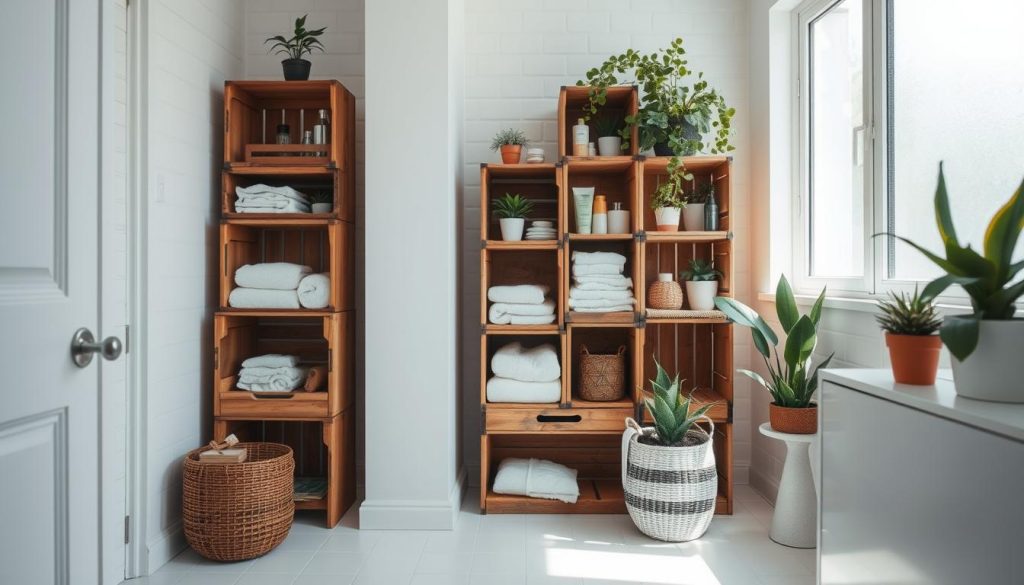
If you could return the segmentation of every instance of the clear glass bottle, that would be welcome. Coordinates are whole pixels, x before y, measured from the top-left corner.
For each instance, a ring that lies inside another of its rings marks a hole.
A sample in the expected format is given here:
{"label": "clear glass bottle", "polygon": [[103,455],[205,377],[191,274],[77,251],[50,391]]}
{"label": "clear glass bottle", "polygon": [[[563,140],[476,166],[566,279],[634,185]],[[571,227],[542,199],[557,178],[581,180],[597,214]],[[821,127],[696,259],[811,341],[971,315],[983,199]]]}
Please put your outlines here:
{"label": "clear glass bottle", "polygon": [[[330,130],[329,109],[318,109],[318,121],[313,127],[313,144],[329,144],[329,140]],[[317,156],[327,156],[327,152],[324,151],[316,153]]]}
{"label": "clear glass bottle", "polygon": [[[304,130],[302,138],[302,145],[310,145],[314,144],[313,139],[312,130]],[[301,156],[315,156],[315,152],[303,152]]]}
{"label": "clear glass bottle", "polygon": [[714,187],[712,186],[709,196],[704,208],[705,218],[704,224],[707,231],[717,231],[719,228],[719,215],[718,206],[715,197]]}
{"label": "clear glass bottle", "polygon": [[291,144],[290,132],[290,128],[288,124],[277,124],[276,141],[277,144]]}

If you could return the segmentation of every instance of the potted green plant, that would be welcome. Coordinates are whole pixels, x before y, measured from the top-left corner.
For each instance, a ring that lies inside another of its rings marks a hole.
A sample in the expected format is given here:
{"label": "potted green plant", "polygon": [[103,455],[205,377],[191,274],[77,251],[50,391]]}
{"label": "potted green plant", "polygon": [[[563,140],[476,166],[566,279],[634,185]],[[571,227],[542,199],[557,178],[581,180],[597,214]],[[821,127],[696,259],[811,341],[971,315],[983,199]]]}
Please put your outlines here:
{"label": "potted green plant", "polygon": [[1015,318],[1016,302],[1024,292],[1024,281],[1016,278],[1024,266],[1024,260],[1013,261],[1013,255],[1024,224],[1024,182],[991,219],[984,237],[982,253],[976,251],[969,245],[961,246],[955,230],[941,163],[934,203],[938,231],[945,249],[945,257],[933,253],[910,240],[894,234],[875,234],[893,236],[917,249],[946,273],[929,283],[921,293],[925,298],[935,298],[953,284],[958,285],[971,297],[972,314],[950,317],[944,320],[940,329],[941,340],[951,353],[955,390],[961,396],[990,401],[1024,403],[1019,367],[1021,344],[1024,339],[1024,319]]}
{"label": "potted green plant", "polygon": [[682,196],[684,180],[692,180],[692,175],[684,170],[679,159],[674,158],[669,161],[667,168],[667,176],[664,182],[659,184],[653,192],[650,205],[655,215],[657,231],[678,231],[681,212],[686,203]]}
{"label": "potted green plant", "polygon": [[916,287],[913,294],[890,292],[888,299],[879,301],[878,306],[881,312],[876,319],[884,331],[895,381],[899,383],[918,385],[931,385],[935,383],[941,349],[941,340],[935,333],[940,328],[942,321],[938,314],[932,299],[923,296]]}
{"label": "potted green plant", "polygon": [[597,146],[599,156],[616,156],[621,154],[622,139],[619,134],[621,125],[619,119],[609,115],[605,115],[597,118],[595,125],[598,137]]}
{"label": "potted green plant", "polygon": [[311,193],[309,197],[311,204],[312,213],[331,213],[333,210],[333,198],[331,192],[326,190],[316,190]]}
{"label": "potted green plant", "polygon": [[522,149],[529,143],[523,131],[511,128],[507,128],[498,132],[492,140],[491,146],[491,150],[500,152],[503,164],[516,164],[520,161]]}
{"label": "potted green plant", "polygon": [[778,319],[786,335],[785,346],[780,354],[778,335],[756,311],[734,299],[720,296],[715,298],[715,305],[737,324],[751,328],[755,349],[762,355],[768,375],[768,379],[753,371],[742,369],[736,370],[751,378],[768,390],[773,399],[769,409],[771,427],[778,432],[798,434],[814,434],[817,429],[817,404],[811,400],[818,384],[817,372],[830,363],[833,353],[813,368],[811,357],[816,345],[818,327],[826,291],[822,291],[808,313],[803,315],[799,313],[791,287],[783,274],[778,284],[776,294],[776,308]]}
{"label": "potted green plant", "polygon": [[293,36],[289,38],[279,35],[268,38],[263,43],[273,42],[269,50],[279,54],[283,54],[289,56],[281,62],[285,80],[307,80],[310,74],[311,64],[308,60],[302,59],[304,55],[311,54],[313,50],[325,51],[321,42],[318,37],[324,33],[326,27],[313,30],[306,30],[305,25],[308,14],[296,19]]}
{"label": "potted green plant", "polygon": [[688,304],[691,310],[707,311],[715,309],[715,300],[718,290],[718,279],[722,277],[722,273],[714,267],[712,263],[700,258],[694,258],[689,261],[689,269],[684,271],[680,275],[681,279],[685,281]]}
{"label": "potted green plant", "polygon": [[522,240],[526,216],[532,211],[534,206],[533,202],[519,194],[507,194],[492,201],[493,213],[498,217],[503,241],[518,241]]}
{"label": "potted green plant", "polygon": [[[713,517],[717,492],[717,475],[713,445],[714,424],[706,414],[714,405],[708,404],[697,407],[690,398],[681,394],[679,375],[672,380],[656,360],[656,379],[651,381],[652,396],[645,399],[645,406],[654,421],[654,428],[641,428],[634,419],[627,419],[623,440],[622,465],[623,488],[628,513],[639,530],[652,538],[673,542],[689,541],[700,537],[705,533]],[[696,424],[700,420],[706,421],[711,430],[705,430]]]}
{"label": "potted green plant", "polygon": [[709,180],[695,185],[689,193],[685,195],[686,206],[683,211],[683,225],[685,231],[705,231],[705,205],[714,189],[713,183]]}

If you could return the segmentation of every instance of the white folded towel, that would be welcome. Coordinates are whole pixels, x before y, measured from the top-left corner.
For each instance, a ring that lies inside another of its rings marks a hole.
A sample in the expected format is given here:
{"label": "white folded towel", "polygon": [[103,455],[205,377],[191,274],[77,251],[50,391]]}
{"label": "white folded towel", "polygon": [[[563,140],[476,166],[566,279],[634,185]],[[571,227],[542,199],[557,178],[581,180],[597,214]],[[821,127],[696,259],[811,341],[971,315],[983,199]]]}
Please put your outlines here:
{"label": "white folded towel", "polygon": [[597,292],[606,291],[630,291],[632,287],[624,284],[617,285],[597,283],[576,283],[573,288],[577,289],[579,291],[593,291]]}
{"label": "white folded towel", "polygon": [[486,388],[487,401],[493,403],[558,403],[561,398],[561,380],[557,379],[553,381],[539,382],[532,382],[509,379],[496,376],[488,380]]}
{"label": "white folded towel", "polygon": [[300,304],[295,290],[280,290],[245,288],[240,287],[232,290],[229,296],[229,306],[237,308],[265,308],[300,309]]}
{"label": "white folded towel", "polygon": [[554,323],[557,317],[554,314],[533,316],[525,315],[518,315],[504,314],[500,316],[495,320],[494,316],[488,314],[492,323],[502,325],[508,324],[515,325],[542,325]]}
{"label": "white folded towel", "polygon": [[550,291],[550,287],[546,285],[525,284],[523,285],[501,286],[493,286],[488,289],[488,300],[497,303],[508,303],[539,304],[544,302],[546,296]]}
{"label": "white folded towel", "polygon": [[308,205],[294,200],[282,200],[280,201],[268,201],[244,205],[240,203],[236,203],[236,211],[239,213],[310,213],[312,208]]}
{"label": "white folded towel", "polygon": [[570,287],[570,298],[580,300],[619,300],[634,299],[631,289],[624,288],[613,290],[590,290],[582,289],[577,286]]}
{"label": "white folded towel", "polygon": [[611,264],[621,266],[625,265],[626,259],[625,255],[613,252],[586,252],[574,251],[572,255],[572,261],[574,265],[582,265]]}
{"label": "white folded towel", "polygon": [[[626,288],[632,288],[632,278],[621,275],[589,275],[574,277],[576,286],[585,290],[616,290]],[[598,288],[600,287],[613,287],[611,288]],[[598,285],[596,287],[590,285]]]}
{"label": "white folded towel", "polygon": [[623,312],[633,312],[634,308],[631,304],[623,304],[621,305],[603,307],[596,307],[592,308],[588,307],[579,307],[572,310],[581,313],[600,313]]}
{"label": "white folded towel", "polygon": [[513,317],[532,317],[549,318],[539,323],[550,323],[554,321],[555,307],[555,302],[551,300],[547,300],[540,304],[506,303],[493,303],[489,309],[488,314],[490,322],[497,324],[507,324],[511,323],[520,324],[526,324],[521,321],[517,322],[512,320]]}
{"label": "white folded towel", "polygon": [[568,302],[571,309],[597,309],[624,306],[631,307],[635,304],[635,300],[632,296],[626,299],[577,299],[570,297]]}
{"label": "white folded towel", "polygon": [[308,197],[303,193],[289,186],[284,186],[276,187],[263,184],[258,184],[247,187],[237,187],[235,189],[238,200],[244,200],[256,198],[278,198],[291,199],[303,203],[309,203]]}
{"label": "white folded towel", "polygon": [[239,373],[237,385],[241,389],[257,391],[278,391],[282,392],[294,390],[304,383],[308,372],[308,368],[290,367],[278,367],[274,368],[264,367],[243,367]]}
{"label": "white folded towel", "polygon": [[296,290],[304,277],[312,272],[311,267],[292,263],[280,262],[272,263],[248,264],[237,269],[235,273],[235,283],[241,287],[248,288],[282,290]]}
{"label": "white folded towel", "polygon": [[266,355],[252,357],[245,360],[241,363],[242,368],[269,367],[267,368],[288,367],[294,367],[298,364],[299,360],[298,356],[278,354],[264,354]]}
{"label": "white folded towel", "polygon": [[576,503],[579,496],[579,487],[577,481],[577,470],[547,460],[507,458],[501,461],[493,486],[494,492],[499,494],[522,495],[530,497],[559,500],[568,503]]}
{"label": "white folded towel", "polygon": [[623,271],[623,266],[614,264],[576,264],[574,263],[572,267],[573,276],[608,275],[620,275]]}
{"label": "white folded towel", "polygon": [[496,376],[508,379],[525,382],[548,382],[559,380],[561,375],[561,369],[557,352],[553,344],[547,343],[531,348],[526,348],[519,342],[511,342],[497,350],[491,360],[491,369]]}
{"label": "white folded towel", "polygon": [[329,306],[330,296],[330,280],[328,272],[319,274],[311,274],[302,279],[298,285],[297,294],[300,303],[304,308],[315,309],[321,309]]}

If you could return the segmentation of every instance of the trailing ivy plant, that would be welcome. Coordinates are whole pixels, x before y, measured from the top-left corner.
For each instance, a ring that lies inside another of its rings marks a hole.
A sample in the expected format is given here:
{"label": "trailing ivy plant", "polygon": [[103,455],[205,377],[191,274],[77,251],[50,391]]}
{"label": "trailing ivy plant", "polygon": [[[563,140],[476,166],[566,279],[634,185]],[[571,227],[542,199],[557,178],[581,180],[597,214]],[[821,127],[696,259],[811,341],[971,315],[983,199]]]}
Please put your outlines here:
{"label": "trailing ivy plant", "polygon": [[684,181],[693,180],[693,175],[686,171],[680,159],[674,157],[668,161],[667,170],[667,177],[665,181],[657,186],[653,194],[650,208],[655,209],[668,207],[681,208],[686,207],[686,200],[683,195],[684,187]]}
{"label": "trailing ivy plant", "polygon": [[263,43],[275,42],[269,49],[277,54],[285,54],[291,59],[300,59],[307,54],[311,54],[314,49],[323,52],[324,48],[318,37],[323,34],[327,27],[307,31],[305,24],[308,14],[296,19],[294,27],[294,36],[290,39],[280,35],[268,38]]}

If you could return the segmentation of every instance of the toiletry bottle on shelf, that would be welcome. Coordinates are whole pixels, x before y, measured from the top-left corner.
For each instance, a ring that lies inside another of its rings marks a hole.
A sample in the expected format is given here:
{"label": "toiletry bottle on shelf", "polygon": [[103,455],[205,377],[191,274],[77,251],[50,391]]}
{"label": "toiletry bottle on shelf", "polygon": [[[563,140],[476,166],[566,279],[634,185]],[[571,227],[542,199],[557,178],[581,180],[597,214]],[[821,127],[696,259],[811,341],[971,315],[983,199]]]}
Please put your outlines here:
{"label": "toiletry bottle on shelf", "polygon": [[710,231],[717,231],[719,228],[719,214],[713,186],[712,187],[704,209],[705,215],[705,230]]}
{"label": "toiletry bottle on shelf", "polygon": [[[312,130],[304,130],[302,138],[302,145],[312,145],[313,143]],[[311,152],[305,152],[301,155],[306,156],[314,156],[315,153]]]}
{"label": "toiletry bottle on shelf", "polygon": [[608,220],[606,199],[604,195],[596,195],[593,203],[592,226],[591,230],[593,234],[608,234]]}
{"label": "toiletry bottle on shelf", "polygon": [[282,124],[277,124],[276,137],[276,143],[282,145],[286,145],[291,143],[290,134],[290,128],[288,124]]}
{"label": "toiletry bottle on shelf", "polygon": [[587,155],[590,157],[596,157],[597,155],[597,150],[594,142],[589,142],[588,145],[588,151]]}
{"label": "toiletry bottle on shelf", "polygon": [[613,202],[613,209],[608,211],[608,233],[615,234],[625,234],[630,233],[629,224],[630,224],[629,217],[630,211],[622,209],[622,202]]}
{"label": "toiletry bottle on shelf", "polygon": [[[318,121],[313,127],[313,144],[329,144],[330,125],[328,109],[318,109]],[[317,153],[318,156],[327,156],[327,151]]]}
{"label": "toiletry bottle on shelf", "polygon": [[573,145],[572,156],[588,156],[589,128],[583,118],[579,118],[577,124],[573,128]]}

